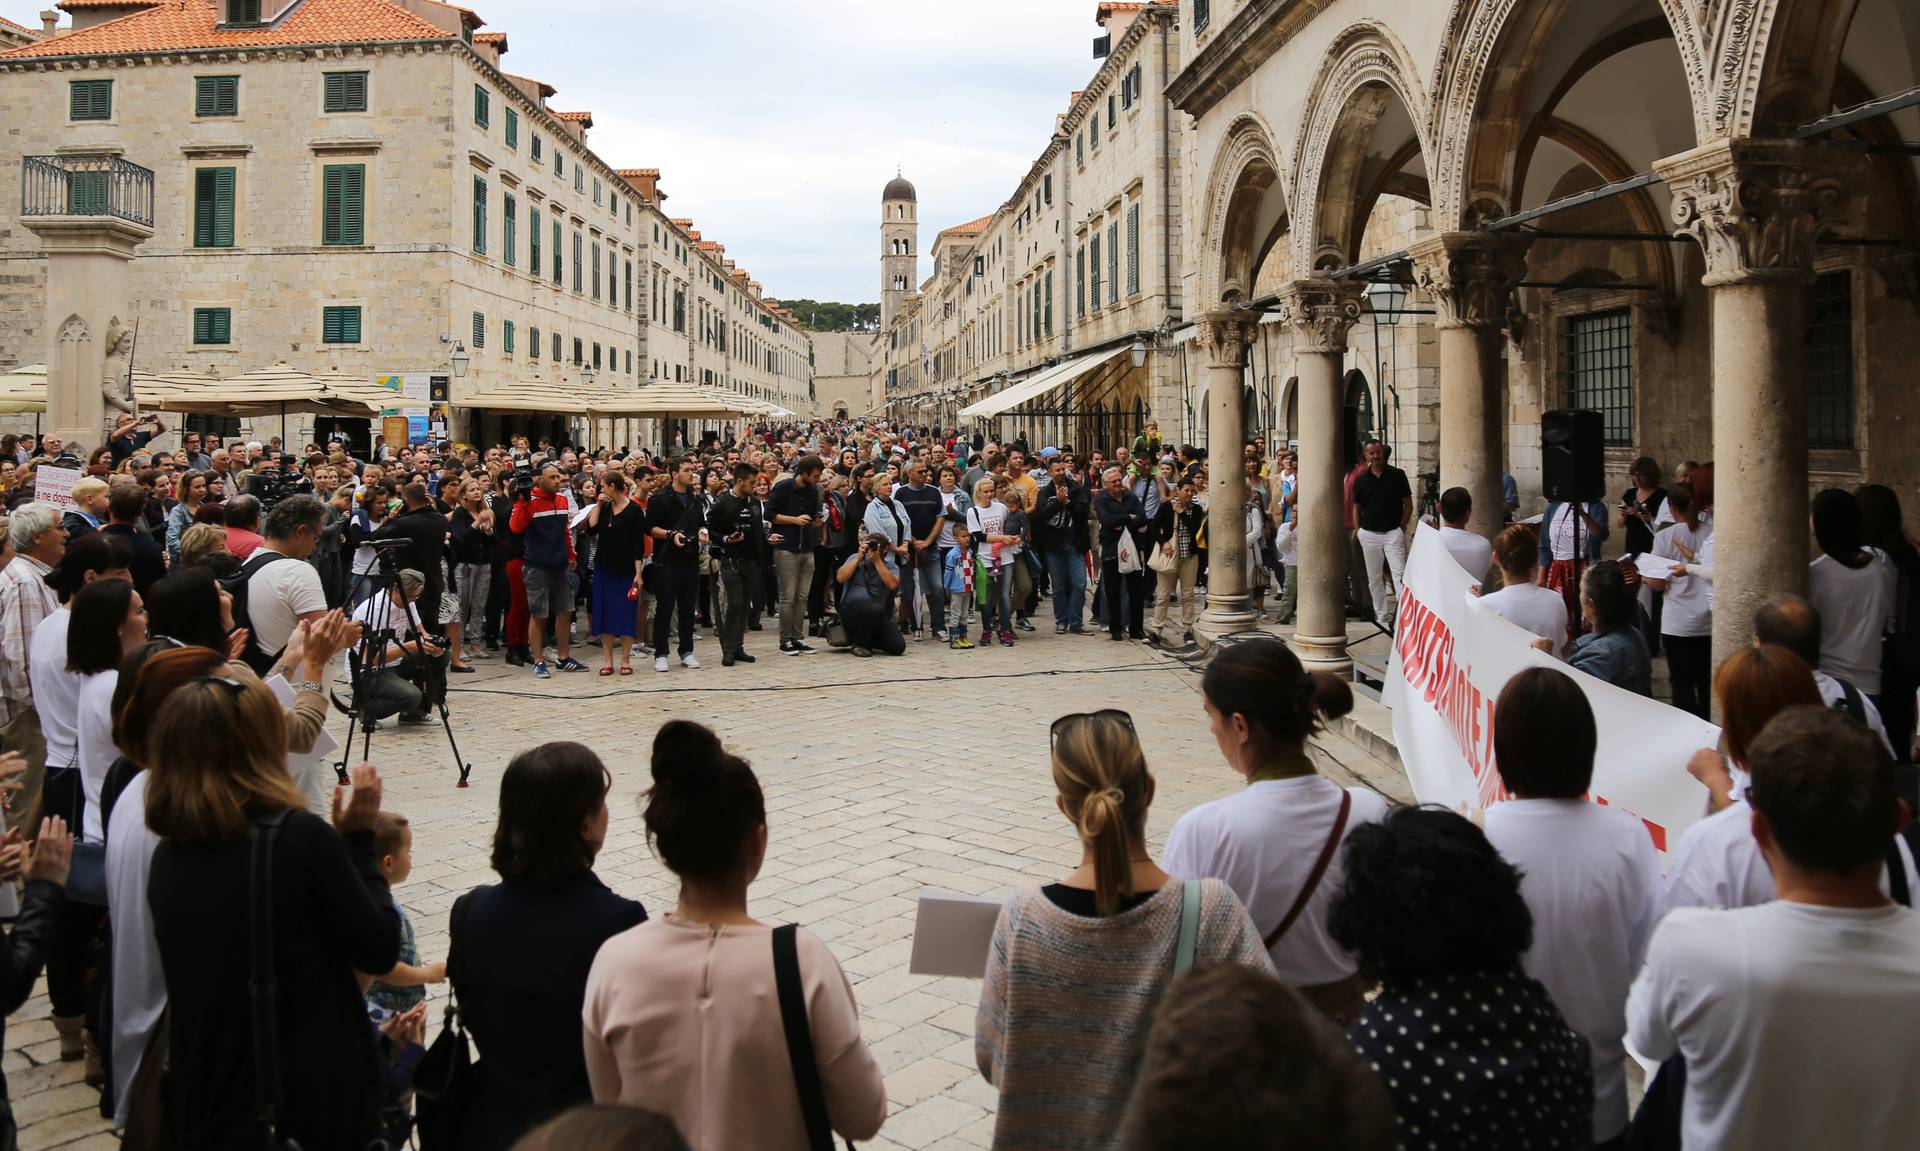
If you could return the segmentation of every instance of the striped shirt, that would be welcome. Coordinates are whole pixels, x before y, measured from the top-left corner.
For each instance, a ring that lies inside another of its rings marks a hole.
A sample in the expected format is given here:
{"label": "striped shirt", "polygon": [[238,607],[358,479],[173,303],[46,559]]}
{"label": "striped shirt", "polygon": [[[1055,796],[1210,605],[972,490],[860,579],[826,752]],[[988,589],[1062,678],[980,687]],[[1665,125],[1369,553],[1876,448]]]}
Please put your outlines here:
{"label": "striped shirt", "polygon": [[[983,1076],[1001,1089],[993,1141],[996,1151],[1025,1148],[1102,1149],[1112,1146],[1128,1104],[1151,1013],[1173,974],[1184,886],[1174,880],[1141,905],[1104,918],[1086,918],[1059,908],[1037,887],[1021,890],[1003,909],[996,924],[976,1019],[976,1059]],[[1194,965],[1229,961],[1271,973],[1272,967],[1258,933],[1235,894],[1218,879],[1204,879]]]}
{"label": "striped shirt", "polygon": [[39,622],[59,606],[57,596],[44,580],[51,567],[28,555],[17,555],[5,569],[0,569],[0,724],[9,723],[32,699],[28,672],[30,639]]}

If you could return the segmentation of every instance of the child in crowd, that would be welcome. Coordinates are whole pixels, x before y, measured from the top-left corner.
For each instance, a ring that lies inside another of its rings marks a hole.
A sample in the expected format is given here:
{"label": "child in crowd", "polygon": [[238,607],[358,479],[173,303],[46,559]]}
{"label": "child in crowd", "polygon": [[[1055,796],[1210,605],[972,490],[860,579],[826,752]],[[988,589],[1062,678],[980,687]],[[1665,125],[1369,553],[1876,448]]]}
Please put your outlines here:
{"label": "child in crowd", "polygon": [[976,646],[968,637],[968,629],[976,602],[972,537],[966,525],[964,514],[949,512],[946,517],[954,522],[952,529],[954,544],[946,556],[944,567],[945,588],[948,595],[950,649],[967,650]]}
{"label": "child in crowd", "polygon": [[[442,962],[422,966],[412,925],[404,909],[395,901],[401,928],[401,959],[392,970],[375,978],[366,995],[370,1015],[378,1022],[410,1012],[426,1000],[425,985],[444,982],[447,966]],[[409,877],[412,865],[412,833],[407,818],[397,813],[382,810],[376,818],[374,829],[375,847],[381,871],[390,887],[397,887]]]}

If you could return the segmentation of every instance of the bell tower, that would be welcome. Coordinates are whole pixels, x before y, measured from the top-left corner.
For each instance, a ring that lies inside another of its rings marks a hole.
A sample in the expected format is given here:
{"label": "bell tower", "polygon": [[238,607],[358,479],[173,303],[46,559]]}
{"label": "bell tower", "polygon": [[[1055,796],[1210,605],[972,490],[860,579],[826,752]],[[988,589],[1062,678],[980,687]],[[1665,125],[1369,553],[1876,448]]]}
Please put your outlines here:
{"label": "bell tower", "polygon": [[882,235],[883,286],[881,309],[881,324],[883,331],[901,311],[909,297],[917,289],[917,196],[914,186],[898,174],[884,189]]}

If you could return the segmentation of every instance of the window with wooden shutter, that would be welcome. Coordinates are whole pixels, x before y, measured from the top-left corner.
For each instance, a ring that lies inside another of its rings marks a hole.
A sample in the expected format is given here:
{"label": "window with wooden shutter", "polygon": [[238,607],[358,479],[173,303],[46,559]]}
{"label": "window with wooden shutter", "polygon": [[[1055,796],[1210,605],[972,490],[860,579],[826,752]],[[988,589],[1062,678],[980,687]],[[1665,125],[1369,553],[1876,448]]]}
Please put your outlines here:
{"label": "window with wooden shutter", "polygon": [[328,113],[368,112],[368,73],[363,71],[325,73],[323,77],[323,111]]}
{"label": "window with wooden shutter", "polygon": [[70,119],[74,121],[102,121],[112,119],[112,80],[107,80],[70,81]]}
{"label": "window with wooden shutter", "polygon": [[1101,237],[1097,230],[1090,240],[1090,284],[1089,307],[1090,311],[1097,313],[1101,305]]}
{"label": "window with wooden shutter", "polygon": [[471,347],[475,349],[481,349],[485,347],[486,323],[485,314],[477,311],[472,314],[472,336]]}
{"label": "window with wooden shutter", "polygon": [[239,77],[232,75],[196,77],[195,116],[200,117],[229,117],[237,115],[237,93]]}
{"label": "window with wooden shutter", "polygon": [[234,210],[235,168],[198,168],[195,173],[193,246],[197,248],[228,248],[234,245]]}
{"label": "window with wooden shutter", "polygon": [[484,128],[489,126],[490,102],[490,95],[484,87],[476,85],[474,91],[474,107],[473,118],[476,125]]}
{"label": "window with wooden shutter", "polygon": [[529,339],[528,343],[529,351],[528,355],[530,360],[537,360],[541,358],[542,351],[541,332],[538,327],[529,328]]}
{"label": "window with wooden shutter", "polygon": [[1120,253],[1119,223],[1116,221],[1108,225],[1108,305],[1114,305],[1118,303],[1120,287],[1119,259]]}
{"label": "window with wooden shutter", "polygon": [[261,0],[226,0],[226,23],[230,25],[242,25],[257,24],[261,22]]}
{"label": "window with wooden shutter", "polygon": [[557,332],[552,334],[551,341],[551,358],[555,363],[559,363],[562,359],[563,355],[563,347],[562,336]]}
{"label": "window with wooden shutter", "polygon": [[472,250],[478,254],[486,254],[488,190],[486,180],[476,177],[473,184],[472,231]]}
{"label": "window with wooden shutter", "polygon": [[1076,318],[1084,318],[1086,314],[1086,250],[1083,245],[1076,253]]}
{"label": "window with wooden shutter", "polygon": [[515,353],[515,325],[512,320],[503,321],[502,332],[502,349],[504,354],[510,356]]}
{"label": "window with wooden shutter", "polygon": [[530,147],[530,159],[537,164],[543,160],[543,140],[537,133],[531,136]]}
{"label": "window with wooden shutter", "polygon": [[597,242],[591,246],[592,266],[591,289],[591,298],[597,301],[601,298],[601,248]]}
{"label": "window with wooden shutter", "polygon": [[1127,215],[1127,291],[1129,295],[1136,294],[1140,291],[1140,265],[1139,242],[1140,206],[1136,203],[1129,207]]}
{"label": "window with wooden shutter", "polygon": [[518,114],[516,110],[509,108],[505,110],[505,122],[504,126],[505,138],[505,145],[510,149],[517,149],[518,123]]}
{"label": "window with wooden shutter", "polygon": [[517,202],[512,194],[503,194],[503,220],[502,253],[504,263],[509,267],[516,267],[517,227]]}
{"label": "window with wooden shutter", "polygon": [[574,292],[579,293],[584,290],[583,278],[584,274],[584,236],[577,230],[573,235],[573,265],[572,288]]}
{"label": "window with wooden shutter", "polygon": [[1054,333],[1054,271],[1050,268],[1045,275],[1044,324],[1044,332],[1047,337],[1052,337]]}
{"label": "window with wooden shutter", "polygon": [[231,310],[227,308],[200,308],[193,311],[193,344],[198,345],[228,345],[231,340]]}
{"label": "window with wooden shutter", "polygon": [[530,248],[529,269],[536,278],[540,276],[543,270],[542,253],[542,223],[539,208],[530,208]]}
{"label": "window with wooden shutter", "polygon": [[329,344],[359,344],[362,337],[362,309],[358,306],[328,306],[323,309],[323,342]]}
{"label": "window with wooden shutter", "polygon": [[105,171],[76,171],[68,174],[67,185],[67,213],[71,215],[102,215],[108,211],[109,188],[109,174]]}
{"label": "window with wooden shutter", "polygon": [[358,246],[364,242],[365,165],[328,165],[323,170],[323,244],[334,246]]}
{"label": "window with wooden shutter", "polygon": [[1193,0],[1193,27],[1196,35],[1206,29],[1210,22],[1210,0]]}

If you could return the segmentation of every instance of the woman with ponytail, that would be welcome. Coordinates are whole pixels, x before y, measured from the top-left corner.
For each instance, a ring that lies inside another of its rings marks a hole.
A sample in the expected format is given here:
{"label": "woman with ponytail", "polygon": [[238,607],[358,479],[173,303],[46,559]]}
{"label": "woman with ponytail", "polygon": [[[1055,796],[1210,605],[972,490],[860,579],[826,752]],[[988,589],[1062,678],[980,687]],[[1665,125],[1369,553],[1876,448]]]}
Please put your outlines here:
{"label": "woman with ponytail", "polygon": [[1343,788],[1318,774],[1307,747],[1323,720],[1346,714],[1352,707],[1351,687],[1335,677],[1307,672],[1285,643],[1249,641],[1227,647],[1211,661],[1202,683],[1206,712],[1222,756],[1246,785],[1239,791],[1186,812],[1169,833],[1164,859],[1168,872],[1185,878],[1214,877],[1223,880],[1244,903],[1279,976],[1335,1019],[1356,1017],[1365,1003],[1357,963],[1327,932],[1328,907],[1343,878],[1338,848],[1354,828],[1383,819],[1389,806],[1380,795],[1364,787]]}
{"label": "woman with ponytail", "polygon": [[595,753],[579,743],[554,741],[515,755],[502,777],[491,861],[502,882],[473,890],[456,901],[450,913],[450,939],[446,967],[457,1007],[477,1048],[476,1083],[463,1124],[465,1151],[502,1151],[538,1124],[592,1098],[579,1026],[590,967],[604,942],[647,918],[643,905],[609,891],[592,869],[607,833],[611,774]]}
{"label": "woman with ponytail", "polygon": [[[776,930],[748,915],[748,891],[767,855],[768,835],[763,794],[750,765],[726,751],[712,730],[689,721],[670,721],[656,735],[643,815],[650,845],[681,883],[674,910],[608,940],[592,964],[584,1009],[585,1049],[594,1102],[642,1107],[671,1118],[694,1149],[809,1147],[799,1091],[793,1080],[775,968]],[[849,982],[824,942],[802,929],[792,932],[798,975],[827,1121],[844,1138],[866,1140],[878,1131],[887,1114],[882,1072],[860,1033],[858,1009]]]}
{"label": "woman with ponytail", "polygon": [[1196,882],[1193,895],[1151,861],[1144,832],[1156,785],[1127,712],[1109,711],[1062,716],[1051,728],[1052,768],[1059,810],[1074,827],[1082,844],[1082,864],[1059,883],[1022,889],[1001,911],[993,934],[976,1021],[976,1059],[984,1077],[1000,1089],[993,1142],[996,1151],[1033,1147],[1104,1149],[1113,1145],[1127,1107],[1151,1012],[1177,970],[1189,903],[1196,902],[1189,960],[1193,965],[1226,962],[1272,971],[1257,932],[1234,893],[1215,878]]}

